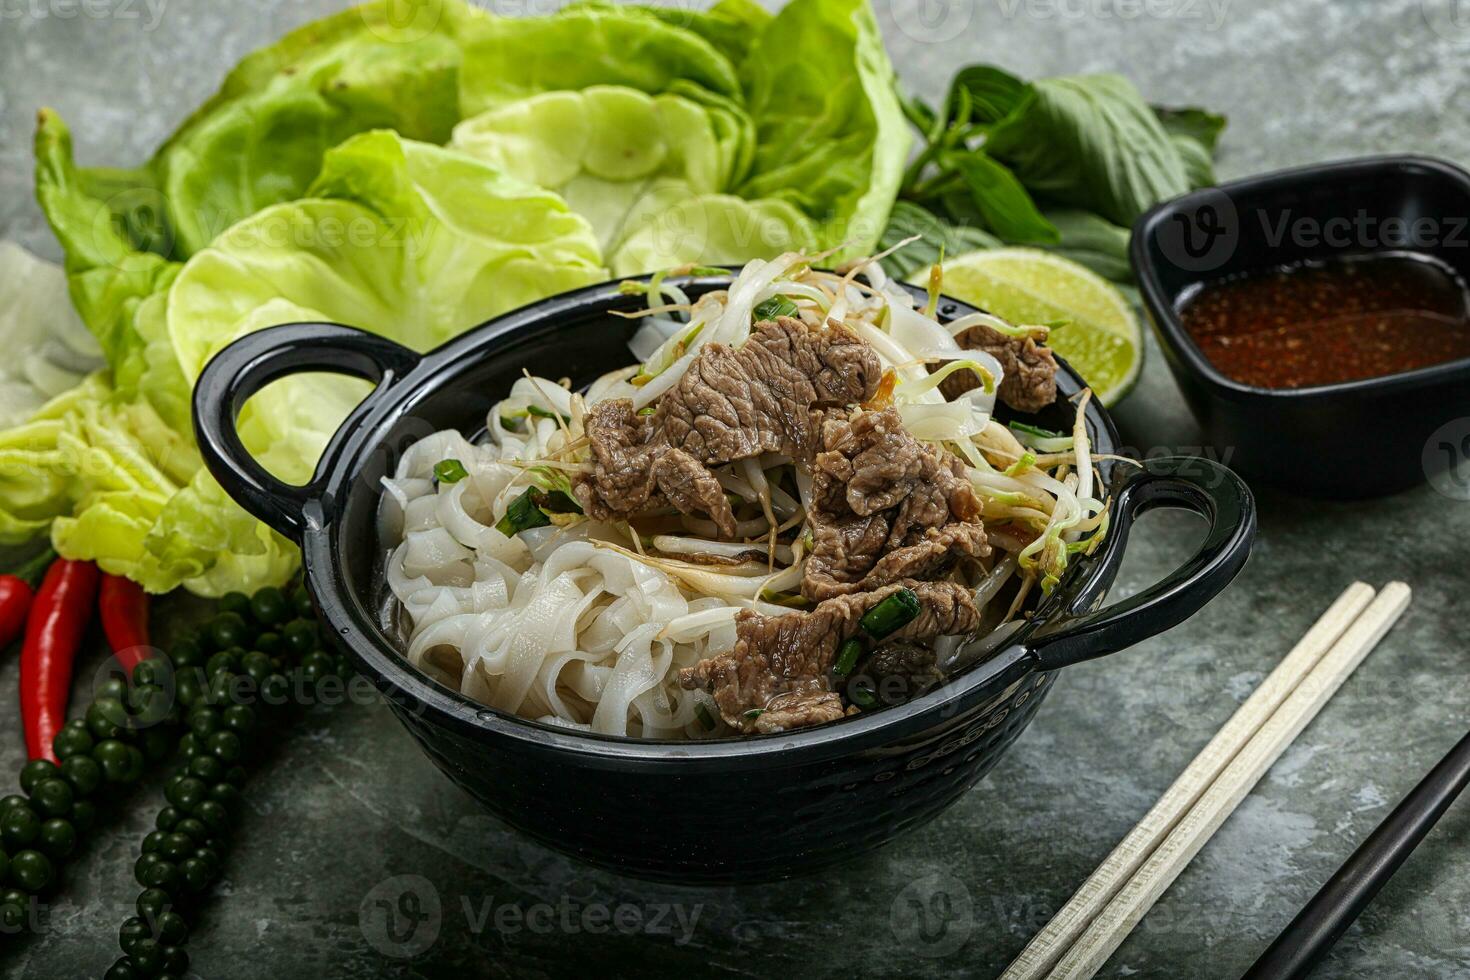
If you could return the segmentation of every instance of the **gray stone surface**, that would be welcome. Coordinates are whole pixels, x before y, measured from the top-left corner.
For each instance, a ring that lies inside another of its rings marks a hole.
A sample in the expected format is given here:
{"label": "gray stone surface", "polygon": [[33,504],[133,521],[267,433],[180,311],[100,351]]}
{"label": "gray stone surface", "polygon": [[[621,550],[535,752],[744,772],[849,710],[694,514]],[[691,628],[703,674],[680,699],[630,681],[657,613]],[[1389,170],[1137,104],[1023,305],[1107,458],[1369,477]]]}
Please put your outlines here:
{"label": "gray stone surface", "polygon": [[[382,706],[346,706],[309,716],[251,785],[240,843],[190,945],[196,972],[207,977],[521,976],[584,972],[842,976],[931,972],[993,977],[1084,879],[1333,597],[1353,578],[1408,580],[1417,592],[1407,616],[1232,817],[1102,972],[1106,977],[1237,977],[1298,907],[1470,723],[1470,657],[1462,629],[1470,507],[1424,488],[1374,502],[1330,505],[1263,493],[1259,549],[1239,581],[1195,619],[1130,651],[1066,671],[1036,722],[987,780],[935,822],[880,852],[818,877],[753,889],[685,889],[641,883],[586,869],[524,840],[486,815],[430,766]],[[1205,104],[1230,114],[1220,168],[1224,176],[1355,154],[1413,150],[1470,160],[1466,85],[1470,27],[1455,31],[1447,2],[1158,0],[1146,6],[1117,0],[877,0],[898,70],[916,91],[936,95],[955,65],[990,60],[1026,75],[1109,69],[1127,72],[1154,101]],[[56,255],[30,194],[30,120],[38,105],[54,105],[71,124],[83,162],[125,164],[141,160],[245,51],[339,4],[329,2],[136,0],[3,0],[0,4],[0,234]],[[1470,805],[1461,802],[1340,944],[1321,975],[1347,978],[1470,977]],[[115,934],[136,891],[128,870],[160,796],[156,781],[76,861],[45,936],[5,946],[0,971],[27,979],[98,975],[115,955]],[[359,907],[397,894],[401,875],[442,909],[436,940],[414,960],[384,956],[382,933],[361,927]],[[1119,415],[1134,446],[1188,446],[1200,440],[1158,356]],[[1145,517],[1116,591],[1138,590],[1184,558],[1199,532],[1187,517]],[[0,713],[0,771],[14,772],[21,759],[19,723],[9,694]],[[582,913],[623,907],[624,933],[592,934]],[[912,929],[911,907],[944,896],[926,930]],[[652,935],[649,922],[663,905],[676,906],[689,930],[671,914]],[[15,660],[0,663],[0,691],[15,691]]]}

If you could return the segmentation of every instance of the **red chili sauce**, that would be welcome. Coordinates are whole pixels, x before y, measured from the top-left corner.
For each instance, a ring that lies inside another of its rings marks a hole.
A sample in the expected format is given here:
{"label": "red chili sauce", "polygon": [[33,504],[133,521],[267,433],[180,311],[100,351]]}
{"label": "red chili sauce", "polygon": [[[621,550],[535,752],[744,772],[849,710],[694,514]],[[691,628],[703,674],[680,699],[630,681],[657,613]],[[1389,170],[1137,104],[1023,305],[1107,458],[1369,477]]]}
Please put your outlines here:
{"label": "red chili sauce", "polygon": [[1463,280],[1450,267],[1434,259],[1402,253],[1385,253],[1295,264],[1206,283],[1184,297],[1178,310],[1184,327],[1210,362],[1225,375],[1244,384],[1272,388],[1301,388],[1390,375],[1470,356],[1470,295]]}

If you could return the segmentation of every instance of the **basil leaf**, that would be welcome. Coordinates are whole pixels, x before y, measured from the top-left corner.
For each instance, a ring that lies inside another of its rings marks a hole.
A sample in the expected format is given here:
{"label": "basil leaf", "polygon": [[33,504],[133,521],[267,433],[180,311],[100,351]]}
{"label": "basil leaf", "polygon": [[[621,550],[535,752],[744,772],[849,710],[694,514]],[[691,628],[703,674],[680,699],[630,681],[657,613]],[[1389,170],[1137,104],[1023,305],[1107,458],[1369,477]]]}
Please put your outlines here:
{"label": "basil leaf", "polygon": [[1190,175],[1176,145],[1130,81],[1116,74],[1047,78],[1032,83],[1033,97],[1022,101],[1013,112],[987,129],[986,152],[1009,167],[1031,194],[1095,212],[1117,224],[1129,227],[1138,215],[1158,201],[1184,193],[1190,188]]}
{"label": "basil leaf", "polygon": [[1192,189],[1216,184],[1213,166],[1213,159],[1219,136],[1226,124],[1225,117],[1199,108],[1191,107],[1172,108],[1155,106],[1154,111],[1181,156]]}
{"label": "basil leaf", "polygon": [[1016,76],[990,65],[972,65],[958,71],[951,82],[946,104],[951,121],[963,117],[964,122],[986,124],[997,122],[1017,111],[1025,101],[1033,96],[1031,86]]}
{"label": "basil leaf", "polygon": [[1042,244],[1056,244],[1059,240],[1057,229],[1044,217],[1026,189],[1011,170],[984,152],[954,151],[941,156],[942,165],[953,170],[962,176],[972,202],[989,230],[1006,241]]}
{"label": "basil leaf", "polygon": [[891,212],[888,225],[880,239],[879,250],[885,250],[915,235],[923,236],[883,260],[884,268],[893,276],[904,278],[939,261],[941,254],[952,256],[980,249],[999,247],[1002,243],[998,238],[972,225],[948,223],[920,205],[907,201],[898,201]]}
{"label": "basil leaf", "polygon": [[1045,214],[1059,232],[1060,241],[1053,249],[1056,253],[1079,263],[1108,279],[1118,282],[1131,282],[1133,277],[1129,256],[1130,231],[1091,212],[1074,209],[1048,209]]}

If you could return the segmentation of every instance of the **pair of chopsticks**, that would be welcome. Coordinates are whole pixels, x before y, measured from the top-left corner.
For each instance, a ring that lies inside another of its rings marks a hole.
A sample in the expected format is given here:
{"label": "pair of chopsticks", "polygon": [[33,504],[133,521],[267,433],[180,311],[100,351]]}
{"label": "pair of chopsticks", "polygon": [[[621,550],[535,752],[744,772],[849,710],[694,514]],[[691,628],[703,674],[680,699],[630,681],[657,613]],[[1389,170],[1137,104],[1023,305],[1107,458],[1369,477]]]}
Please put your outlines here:
{"label": "pair of chopsticks", "polygon": [[1003,974],[1001,980],[1084,980],[1092,978],[1219,827],[1394,624],[1410,602],[1410,588],[1401,582],[1390,583],[1379,593],[1359,581],[1343,592],[1137,825]]}

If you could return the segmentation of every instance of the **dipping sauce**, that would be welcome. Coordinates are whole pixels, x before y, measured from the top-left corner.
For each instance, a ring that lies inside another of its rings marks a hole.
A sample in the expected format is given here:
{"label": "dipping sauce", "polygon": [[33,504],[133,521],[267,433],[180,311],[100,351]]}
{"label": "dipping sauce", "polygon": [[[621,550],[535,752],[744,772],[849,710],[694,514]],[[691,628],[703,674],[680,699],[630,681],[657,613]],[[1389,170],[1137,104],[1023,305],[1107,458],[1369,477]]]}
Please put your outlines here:
{"label": "dipping sauce", "polygon": [[1403,253],[1383,253],[1292,265],[1203,284],[1183,297],[1179,311],[1183,326],[1210,362],[1225,375],[1244,384],[1272,388],[1301,388],[1383,376],[1470,357],[1470,295],[1463,280],[1449,266],[1426,256]]}

